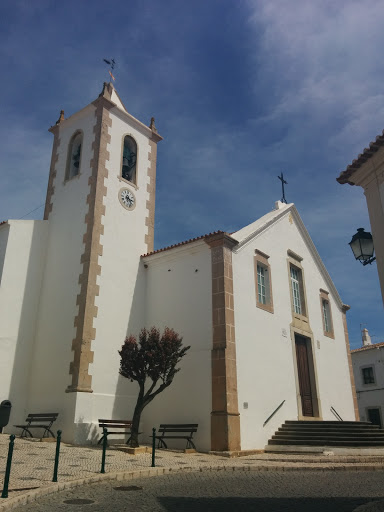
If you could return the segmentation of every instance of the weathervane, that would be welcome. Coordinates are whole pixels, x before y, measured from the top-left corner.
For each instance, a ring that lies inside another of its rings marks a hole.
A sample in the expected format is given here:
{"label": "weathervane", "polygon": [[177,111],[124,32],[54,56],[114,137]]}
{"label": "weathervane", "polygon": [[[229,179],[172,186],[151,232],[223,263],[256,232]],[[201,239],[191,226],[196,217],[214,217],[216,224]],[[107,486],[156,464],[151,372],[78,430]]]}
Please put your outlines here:
{"label": "weathervane", "polygon": [[111,78],[115,81],[115,78],[112,72],[113,72],[115,65],[115,60],[113,59],[109,60],[105,59],[103,59],[104,62],[111,66],[111,69],[109,70],[108,71]]}
{"label": "weathervane", "polygon": [[288,182],[284,180],[284,177],[282,171],[281,174],[278,178],[281,181],[282,185],[282,197],[281,202],[288,204],[287,203],[285,196],[284,184],[288,184]]}

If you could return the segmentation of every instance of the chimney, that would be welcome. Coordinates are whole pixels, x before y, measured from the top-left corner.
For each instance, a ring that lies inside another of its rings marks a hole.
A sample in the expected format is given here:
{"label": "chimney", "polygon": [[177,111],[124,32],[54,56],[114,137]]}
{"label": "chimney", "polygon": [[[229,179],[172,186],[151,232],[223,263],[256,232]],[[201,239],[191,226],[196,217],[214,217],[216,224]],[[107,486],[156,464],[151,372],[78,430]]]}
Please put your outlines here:
{"label": "chimney", "polygon": [[367,346],[372,345],[372,343],[371,338],[369,334],[368,329],[364,328],[362,331],[362,338],[363,346]]}

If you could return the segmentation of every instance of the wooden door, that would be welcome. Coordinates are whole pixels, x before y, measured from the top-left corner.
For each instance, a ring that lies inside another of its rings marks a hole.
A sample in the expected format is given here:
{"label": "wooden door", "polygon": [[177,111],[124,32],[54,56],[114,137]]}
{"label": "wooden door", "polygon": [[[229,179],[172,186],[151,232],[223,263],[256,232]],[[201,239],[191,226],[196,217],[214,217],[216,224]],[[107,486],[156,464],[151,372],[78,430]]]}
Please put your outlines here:
{"label": "wooden door", "polygon": [[311,388],[309,367],[307,343],[306,339],[300,336],[295,336],[296,353],[297,361],[297,365],[299,384],[302,406],[302,412],[303,416],[313,416],[313,408]]}

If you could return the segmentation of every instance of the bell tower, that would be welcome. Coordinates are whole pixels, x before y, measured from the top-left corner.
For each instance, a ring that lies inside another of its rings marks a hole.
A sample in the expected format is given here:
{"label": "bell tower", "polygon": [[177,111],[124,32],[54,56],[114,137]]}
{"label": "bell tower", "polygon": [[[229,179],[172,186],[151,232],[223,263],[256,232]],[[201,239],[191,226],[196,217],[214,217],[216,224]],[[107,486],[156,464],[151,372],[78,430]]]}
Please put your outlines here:
{"label": "bell tower", "polygon": [[[59,398],[66,403],[65,409],[74,422],[94,419],[88,417],[92,409],[96,413],[99,403],[113,407],[118,377],[118,352],[129,329],[142,326],[144,321],[144,308],[135,306],[143,299],[140,287],[140,256],[153,250],[157,143],[163,138],[157,133],[153,117],[148,127],[129,114],[112,84],[105,83],[98,98],[80,111],[65,119],[63,110],[55,125],[50,129],[54,138],[44,217],[49,222],[46,273],[42,288],[31,383],[31,404],[37,405],[44,389],[50,398],[44,401],[47,406]],[[84,398],[74,398],[80,394],[92,394],[92,399],[85,408],[78,403],[84,403]]]}

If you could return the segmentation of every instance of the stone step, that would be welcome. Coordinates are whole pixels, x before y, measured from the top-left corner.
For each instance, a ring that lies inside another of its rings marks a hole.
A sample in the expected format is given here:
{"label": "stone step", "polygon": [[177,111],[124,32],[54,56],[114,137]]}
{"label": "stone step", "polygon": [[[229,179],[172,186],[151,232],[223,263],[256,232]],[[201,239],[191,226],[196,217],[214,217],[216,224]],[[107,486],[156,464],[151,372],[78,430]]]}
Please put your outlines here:
{"label": "stone step", "polygon": [[380,437],[384,437],[384,431],[380,430],[364,431],[358,431],[324,430],[319,429],[317,430],[278,430],[275,435],[284,437],[307,436],[314,436],[318,435],[331,436],[345,436],[349,437],[354,436],[354,437],[365,436]]}
{"label": "stone step", "polygon": [[380,429],[370,428],[362,429],[364,428],[337,428],[335,427],[317,428],[308,429],[310,428],[290,428],[288,427],[284,428],[280,427],[276,432],[338,432],[355,433],[353,432],[360,433],[366,433],[364,432],[373,433],[383,433],[384,435],[384,430]]}
{"label": "stone step", "polygon": [[271,439],[268,441],[268,445],[285,445],[308,446],[352,446],[360,447],[371,446],[384,446],[384,440],[377,441],[373,439],[366,440],[357,439],[359,440],[345,440],[339,439],[337,440],[325,438],[313,439],[309,438],[304,440],[302,439],[291,438],[289,439]]}
{"label": "stone step", "polygon": [[279,428],[268,442],[268,446],[281,446],[282,451],[286,445],[286,450],[294,451],[294,446],[303,447],[304,450],[313,447],[323,446],[360,448],[369,447],[384,447],[384,430],[368,422],[358,422],[350,421],[346,422],[334,421],[295,421],[287,421]]}
{"label": "stone step", "polygon": [[355,429],[362,430],[384,430],[380,429],[379,425],[372,425],[372,423],[365,425],[358,425],[346,424],[343,422],[330,424],[328,423],[324,425],[317,421],[312,423],[308,422],[303,422],[302,425],[291,423],[287,424],[285,423],[279,428],[282,429],[298,430],[305,429],[310,430],[319,428],[324,429],[340,429],[351,430]]}
{"label": "stone step", "polygon": [[292,424],[301,425],[305,424],[312,425],[320,425],[318,424],[326,425],[330,424],[330,425],[334,424],[339,425],[341,424],[346,425],[350,424],[353,425],[371,425],[373,424],[369,422],[353,421],[341,421],[335,420],[315,421],[311,421],[305,420],[301,421],[295,420],[286,420],[284,424]]}
{"label": "stone step", "polygon": [[326,441],[330,440],[337,441],[357,441],[355,442],[362,441],[367,441],[371,440],[375,442],[384,442],[384,436],[377,437],[371,436],[330,436],[324,435],[302,436],[298,435],[294,436],[283,436],[273,435],[271,439],[275,440],[290,441],[292,445],[296,440],[301,440],[309,442],[313,440],[321,440]]}

